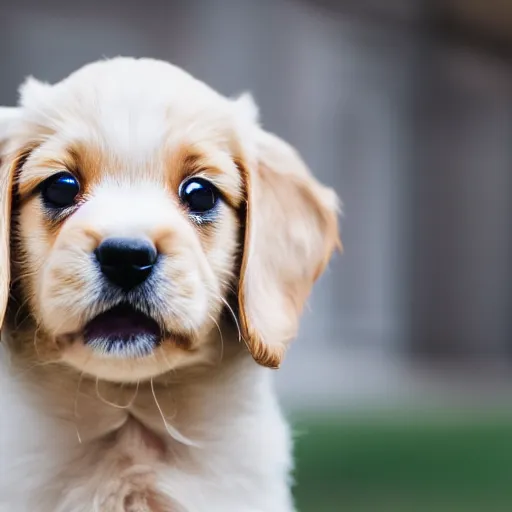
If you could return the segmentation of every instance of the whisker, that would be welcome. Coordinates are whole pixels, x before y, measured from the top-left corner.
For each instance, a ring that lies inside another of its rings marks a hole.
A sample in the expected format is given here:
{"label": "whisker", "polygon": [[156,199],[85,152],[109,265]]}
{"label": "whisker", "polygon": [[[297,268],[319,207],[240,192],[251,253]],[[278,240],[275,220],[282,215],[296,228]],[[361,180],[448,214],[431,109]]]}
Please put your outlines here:
{"label": "whisker", "polygon": [[57,359],[53,360],[51,360],[42,362],[38,362],[25,368],[21,371],[13,375],[13,378],[18,379],[22,378],[25,375],[33,370],[37,368],[48,366],[55,364],[56,364],[60,361]]}
{"label": "whisker", "polygon": [[32,277],[36,275],[40,272],[39,268],[34,271],[28,271],[21,273],[17,273],[17,275],[12,279],[11,280],[11,286],[16,283],[24,279]]}
{"label": "whisker", "polygon": [[108,400],[101,396],[99,389],[99,379],[97,376],[96,379],[95,388],[97,397],[104,403],[115,408],[120,409],[126,409],[130,408],[133,404],[135,400],[138,393],[140,381],[138,379],[135,391],[132,397],[128,403],[124,405],[117,404]]}
{"label": "whisker", "polygon": [[80,391],[80,387],[83,379],[84,373],[84,371],[82,371],[79,378],[76,391],[75,393],[74,408],[74,420],[75,418],[74,424],[77,437],[79,444],[82,444],[82,440],[79,429],[77,423],[76,419],[80,419],[80,417],[78,413],[78,398]]}
{"label": "whisker", "polygon": [[219,361],[219,365],[222,362],[224,353],[224,341],[222,332],[218,323],[213,316],[209,315],[208,314],[209,317],[216,326],[218,330],[220,336],[221,348],[221,352]]}
{"label": "whisker", "polygon": [[232,281],[219,280],[221,285],[228,291],[232,293],[233,295],[237,295],[238,292],[237,291],[234,287],[234,285],[230,282]]}
{"label": "whisker", "polygon": [[240,327],[239,322],[232,308],[229,304],[224,298],[219,296],[219,299],[224,303],[228,310],[230,312],[235,323],[238,331],[238,335],[239,341],[240,343],[242,340],[242,336]]}
{"label": "whisker", "polygon": [[176,372],[176,370],[167,358],[167,357],[165,354],[164,350],[161,350],[160,353],[162,356],[168,367],[169,372],[175,374]]}
{"label": "whisker", "polygon": [[187,446],[199,447],[199,445],[193,441],[184,436],[175,428],[170,425],[167,421],[164,414],[162,409],[157,399],[154,387],[153,379],[151,376],[150,383],[151,389],[154,400],[157,408],[163,421],[166,430],[169,435],[175,440]]}
{"label": "whisker", "polygon": [[77,420],[81,418],[78,411],[78,399],[80,392],[80,388],[87,366],[89,363],[91,358],[91,354],[85,362],[84,367],[81,373],[77,384],[77,388],[75,394],[75,398],[74,402],[73,409],[74,424],[77,437],[79,444],[82,444],[82,440],[78,426]]}
{"label": "whisker", "polygon": [[[22,326],[25,321],[31,316],[27,315],[27,317],[22,320],[20,324],[18,324],[18,317],[20,313],[22,313],[32,297],[29,296],[28,295],[18,307],[14,319],[14,323],[18,329]],[[15,299],[15,297],[10,294],[10,299]]]}
{"label": "whisker", "polygon": [[34,333],[34,349],[38,360],[41,360],[41,355],[40,355],[37,342],[38,338],[38,334],[41,328],[41,326],[37,326]]}

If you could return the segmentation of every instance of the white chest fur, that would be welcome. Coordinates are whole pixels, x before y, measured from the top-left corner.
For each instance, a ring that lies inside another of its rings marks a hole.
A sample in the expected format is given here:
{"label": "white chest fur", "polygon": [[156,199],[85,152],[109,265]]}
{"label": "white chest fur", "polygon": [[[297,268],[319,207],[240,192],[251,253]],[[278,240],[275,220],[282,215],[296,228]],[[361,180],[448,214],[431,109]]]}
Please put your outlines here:
{"label": "white chest fur", "polygon": [[51,367],[34,368],[21,373],[16,367],[0,366],[0,408],[2,415],[0,426],[0,512],[291,512],[293,508],[289,488],[291,453],[289,430],[276,402],[272,387],[270,371],[258,367],[248,360],[218,369],[187,383],[165,386],[140,384],[136,395],[133,390],[111,389],[71,374],[53,378]]}

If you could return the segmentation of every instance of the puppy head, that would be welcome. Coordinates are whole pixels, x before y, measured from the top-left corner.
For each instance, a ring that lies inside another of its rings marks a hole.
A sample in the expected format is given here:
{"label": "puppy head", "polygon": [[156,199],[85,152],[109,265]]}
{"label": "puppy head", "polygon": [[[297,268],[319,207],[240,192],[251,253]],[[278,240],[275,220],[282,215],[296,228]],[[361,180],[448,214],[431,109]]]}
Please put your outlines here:
{"label": "puppy head", "polygon": [[[153,377],[175,368],[211,359],[219,342],[217,335],[223,309],[238,314],[242,338],[258,363],[277,368],[287,345],[296,333],[299,315],[311,288],[337,244],[336,195],[315,181],[293,150],[281,140],[259,128],[253,103],[247,98],[228,100],[176,67],[153,60],[116,59],[88,65],[53,87],[30,79],[22,88],[19,108],[0,111],[1,170],[0,183],[0,285],[0,312],[8,308],[9,328],[16,328],[16,317],[27,312],[33,334],[22,349],[36,358],[57,359],[79,370],[105,379],[127,381]],[[12,255],[9,275],[9,251]]]}

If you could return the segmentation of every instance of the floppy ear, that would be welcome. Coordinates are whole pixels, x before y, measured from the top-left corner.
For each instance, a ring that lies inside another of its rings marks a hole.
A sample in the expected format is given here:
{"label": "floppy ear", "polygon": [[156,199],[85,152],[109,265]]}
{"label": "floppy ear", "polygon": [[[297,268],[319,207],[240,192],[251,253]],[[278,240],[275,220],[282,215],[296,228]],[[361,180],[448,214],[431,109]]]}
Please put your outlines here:
{"label": "floppy ear", "polygon": [[19,115],[19,110],[16,108],[0,107],[0,328],[2,325],[8,301],[10,282],[10,228],[12,183],[16,166],[15,163],[8,161],[7,155],[8,147],[8,142],[13,132],[13,128]]}
{"label": "floppy ear", "polygon": [[324,270],[335,248],[342,246],[338,236],[338,201],[334,191],[321,185],[311,174],[295,150],[278,137],[258,129],[257,162],[254,168],[245,170],[247,201],[244,248],[239,287],[239,306],[242,335],[254,359],[262,365],[274,368],[279,367],[289,342],[296,336],[301,312],[315,281]]}

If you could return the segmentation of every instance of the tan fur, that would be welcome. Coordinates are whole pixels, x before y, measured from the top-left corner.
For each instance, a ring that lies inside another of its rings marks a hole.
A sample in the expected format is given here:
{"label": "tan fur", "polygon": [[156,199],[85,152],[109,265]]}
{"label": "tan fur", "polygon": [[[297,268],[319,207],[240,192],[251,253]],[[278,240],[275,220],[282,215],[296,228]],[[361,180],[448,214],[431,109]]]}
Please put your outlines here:
{"label": "tan fur", "polygon": [[298,155],[283,141],[275,136],[260,132],[258,165],[253,173],[244,172],[249,199],[247,209],[244,258],[242,265],[239,295],[241,318],[247,344],[256,361],[263,365],[276,369],[281,362],[287,345],[297,333],[299,317],[314,282],[323,271],[339,241],[337,227],[337,199],[332,191],[320,185],[311,175]]}
{"label": "tan fur", "polygon": [[[92,492],[100,511],[195,511],[204,498],[195,490],[215,477],[217,483],[203,492],[217,497],[207,504],[213,512],[287,512],[291,510],[287,476],[289,451],[286,429],[263,370],[247,366],[245,346],[258,364],[277,369],[297,331],[300,314],[314,284],[339,244],[336,194],[316,181],[292,147],[259,127],[253,102],[246,96],[230,101],[176,67],[153,60],[116,59],[89,65],[52,87],[30,78],[23,87],[20,107],[14,113],[0,110],[0,323],[7,311],[3,332],[13,368],[27,373],[26,387],[38,395],[37,410],[46,411],[59,426],[75,423],[83,446],[68,445],[75,462],[61,462],[55,477],[60,498],[40,490],[49,504],[41,510],[67,512],[89,511],[81,496]],[[149,357],[106,358],[83,342],[83,326],[99,312],[102,277],[92,255],[100,243],[111,236],[131,236],[149,239],[159,251],[159,277],[150,293],[157,300],[150,311],[167,334]],[[223,197],[214,221],[202,224],[193,219],[178,197],[181,184],[194,175],[215,183]],[[45,179],[62,170],[72,173],[81,184],[77,204],[61,217],[49,217],[42,205],[38,187]],[[217,488],[230,482],[209,466],[210,460],[245,483],[235,490],[217,495]],[[190,432],[205,443],[204,451],[194,452],[178,431]],[[234,462],[227,455],[234,446],[245,446],[249,460]],[[268,448],[256,448],[259,431],[266,431]],[[190,493],[174,487],[175,481],[190,481]],[[275,495],[252,489],[260,481]],[[168,417],[179,427],[176,434],[169,430]],[[80,399],[85,403],[83,415],[78,413]],[[272,459],[272,471],[265,470],[265,462]]]}

